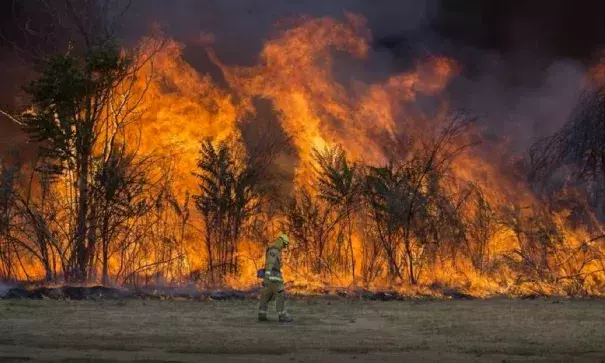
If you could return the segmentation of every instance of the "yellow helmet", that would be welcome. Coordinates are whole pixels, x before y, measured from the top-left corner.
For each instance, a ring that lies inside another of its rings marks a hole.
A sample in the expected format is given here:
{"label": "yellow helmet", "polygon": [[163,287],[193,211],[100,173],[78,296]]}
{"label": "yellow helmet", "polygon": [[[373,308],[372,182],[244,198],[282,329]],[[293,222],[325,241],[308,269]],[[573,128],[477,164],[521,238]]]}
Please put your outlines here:
{"label": "yellow helmet", "polygon": [[281,232],[278,238],[282,240],[284,244],[285,247],[289,246],[290,242],[290,241],[288,237],[285,233]]}

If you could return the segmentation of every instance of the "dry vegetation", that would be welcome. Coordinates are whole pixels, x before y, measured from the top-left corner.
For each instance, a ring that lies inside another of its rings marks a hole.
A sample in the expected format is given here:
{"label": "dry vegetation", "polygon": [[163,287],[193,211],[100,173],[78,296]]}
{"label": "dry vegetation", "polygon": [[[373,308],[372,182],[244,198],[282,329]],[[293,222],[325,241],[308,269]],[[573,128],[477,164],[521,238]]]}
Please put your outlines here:
{"label": "dry vegetation", "polygon": [[[536,142],[527,160],[508,149],[506,139],[490,140],[471,114],[448,108],[447,86],[457,73],[456,60],[436,56],[417,60],[417,66],[372,82],[353,79],[355,88],[340,82],[339,58],[370,62],[372,43],[363,18],[350,13],[344,21],[326,17],[304,19],[275,32],[263,45],[256,66],[225,65],[208,44],[204,52],[221,72],[225,82],[216,82],[208,72],[196,69],[183,58],[184,45],[157,31],[131,47],[121,43],[113,28],[129,6],[108,11],[110,5],[128,5],[128,1],[39,1],[42,19],[37,33],[58,37],[57,46],[34,63],[41,73],[26,89],[27,108],[1,113],[23,128],[29,148],[0,151],[0,281],[23,281],[48,284],[96,284],[131,287],[155,285],[246,288],[253,286],[268,243],[282,230],[294,241],[284,261],[284,274],[306,292],[331,286],[404,291],[438,287],[451,288],[478,296],[538,294],[542,295],[605,296],[605,210],[603,206],[603,121],[605,117],[605,92],[588,93],[567,125],[552,137]],[[272,106],[268,115],[255,105],[262,99]],[[421,99],[431,100],[435,107],[425,111]],[[25,30],[31,25],[29,19],[22,19]]]}
{"label": "dry vegetation", "polygon": [[178,301],[92,301],[70,302],[46,300],[38,301],[0,301],[0,361],[136,361],[155,362],[164,361],[193,362],[320,361],[399,362],[403,359],[418,360],[447,361],[601,361],[605,360],[605,304],[599,300],[571,301],[544,300],[524,301],[498,300],[375,302],[344,300],[313,299],[293,301],[290,306],[298,319],[293,325],[280,325],[276,322],[260,323],[255,321],[256,301],[208,302]]}

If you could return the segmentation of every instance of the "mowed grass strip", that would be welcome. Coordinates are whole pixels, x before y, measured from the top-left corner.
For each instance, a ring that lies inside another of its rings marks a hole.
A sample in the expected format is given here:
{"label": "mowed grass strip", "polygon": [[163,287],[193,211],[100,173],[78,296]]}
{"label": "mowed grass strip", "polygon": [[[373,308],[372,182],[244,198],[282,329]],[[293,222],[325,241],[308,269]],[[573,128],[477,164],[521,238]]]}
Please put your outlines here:
{"label": "mowed grass strip", "polygon": [[261,361],[272,356],[287,359],[303,356],[336,360],[348,357],[364,360],[414,358],[477,360],[605,360],[605,301],[599,300],[553,302],[549,300],[523,301],[505,300],[380,302],[376,301],[328,300],[317,299],[312,301],[291,301],[289,306],[296,319],[294,324],[278,324],[274,314],[270,323],[256,322],[256,301],[224,301],[218,302],[129,300],[125,301],[0,301],[0,360],[43,361],[78,359],[115,360],[153,360],[194,361],[202,356],[217,361],[244,359],[248,361]]}

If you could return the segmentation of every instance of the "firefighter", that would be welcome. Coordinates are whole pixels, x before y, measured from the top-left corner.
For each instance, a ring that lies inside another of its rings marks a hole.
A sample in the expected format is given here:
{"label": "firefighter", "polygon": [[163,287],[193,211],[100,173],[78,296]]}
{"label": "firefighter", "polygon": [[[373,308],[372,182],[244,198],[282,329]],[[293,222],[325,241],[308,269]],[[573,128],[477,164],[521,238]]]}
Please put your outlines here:
{"label": "firefighter", "polygon": [[275,298],[279,322],[291,322],[294,320],[285,309],[285,290],[284,281],[281,272],[281,253],[283,249],[287,248],[290,242],[287,234],[281,233],[271,246],[269,246],[266,252],[263,287],[261,294],[258,316],[259,321],[267,321],[268,305],[271,300]]}

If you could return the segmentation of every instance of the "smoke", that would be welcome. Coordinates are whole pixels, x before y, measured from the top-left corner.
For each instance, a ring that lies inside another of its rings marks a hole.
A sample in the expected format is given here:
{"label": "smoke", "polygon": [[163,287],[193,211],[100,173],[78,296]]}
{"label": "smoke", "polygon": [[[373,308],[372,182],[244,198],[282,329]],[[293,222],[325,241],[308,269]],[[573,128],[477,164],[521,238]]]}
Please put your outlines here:
{"label": "smoke", "polygon": [[[167,34],[186,45],[184,56],[199,72],[210,74],[220,83],[223,75],[209,59],[199,41],[211,34],[213,50],[225,64],[251,65],[256,63],[263,44],[279,27],[290,19],[302,16],[344,18],[346,12],[363,15],[372,34],[373,46],[370,62],[362,64],[337,58],[337,76],[345,83],[351,79],[374,81],[411,68],[416,59],[435,54],[451,57],[459,63],[461,74],[449,87],[447,95],[453,108],[462,109],[477,117],[489,136],[508,138],[514,151],[523,152],[534,138],[550,134],[562,125],[577,99],[586,69],[593,63],[605,39],[605,27],[598,17],[605,5],[578,6],[562,0],[546,3],[534,1],[524,2],[497,1],[411,0],[384,1],[364,0],[260,0],[256,1],[238,0],[207,1],[185,0],[174,2],[159,0],[135,0],[128,12],[120,22],[119,32],[125,41],[133,43],[149,33],[152,24],[160,24]],[[0,87],[0,104],[3,109],[15,109],[22,105],[20,82],[29,71],[12,55],[10,47],[4,42],[2,76],[5,81]],[[15,136],[15,128],[0,117],[4,145]],[[3,14],[2,34],[8,37],[19,37],[18,32],[10,27],[9,12]],[[30,18],[35,19],[36,6],[21,11],[32,12]],[[5,11],[11,7],[5,3]]]}
{"label": "smoke", "polygon": [[522,154],[535,139],[551,135],[564,124],[581,93],[586,81],[586,68],[576,61],[568,60],[555,60],[544,69],[537,71],[541,79],[537,82],[521,82],[517,84],[510,83],[510,65],[497,54],[485,54],[482,60],[485,71],[474,77],[463,75],[452,82],[449,89],[449,97],[453,107],[463,109],[477,117],[479,123],[484,126],[488,137],[506,139],[512,151]]}
{"label": "smoke", "polygon": [[10,290],[11,289],[15,287],[15,285],[0,283],[0,299],[4,298],[6,295]]}
{"label": "smoke", "polygon": [[460,64],[461,75],[449,86],[447,96],[452,108],[464,110],[477,118],[484,127],[488,136],[508,139],[513,152],[523,153],[533,140],[551,134],[563,124],[578,98],[587,69],[595,59],[605,38],[605,28],[595,18],[603,6],[596,4],[582,8],[564,1],[554,1],[545,6],[536,2],[475,1],[459,2],[449,0],[401,1],[341,0],[332,1],[308,0],[295,2],[286,0],[260,1],[231,0],[214,2],[182,1],[177,6],[160,0],[135,2],[123,33],[135,40],[142,36],[152,21],[159,22],[168,34],[187,45],[184,56],[199,71],[209,73],[220,82],[222,75],[207,58],[203,50],[197,44],[201,34],[212,34],[214,51],[225,64],[254,65],[264,41],[272,36],[279,24],[300,16],[344,18],[346,12],[363,15],[372,34],[373,50],[369,64],[337,59],[336,75],[345,83],[351,79],[372,82],[412,68],[417,59],[435,54],[449,56]]}
{"label": "smoke", "polygon": [[172,37],[187,43],[195,42],[201,33],[212,33],[215,39],[215,51],[225,62],[246,65],[253,65],[264,41],[274,33],[276,25],[285,20],[302,16],[315,17],[327,16],[344,20],[345,12],[361,14],[367,19],[369,27],[380,36],[405,31],[410,31],[428,24],[428,10],[432,2],[409,0],[376,2],[369,0],[339,0],[329,1],[307,0],[300,1],[278,0],[263,0],[257,1],[235,0],[203,2],[193,0],[181,1],[176,5],[160,0],[145,1],[139,0],[134,3],[123,31],[136,39],[144,34],[151,21],[159,22]]}

